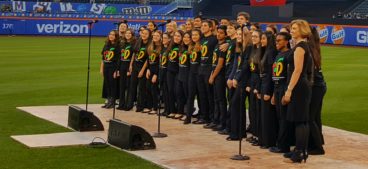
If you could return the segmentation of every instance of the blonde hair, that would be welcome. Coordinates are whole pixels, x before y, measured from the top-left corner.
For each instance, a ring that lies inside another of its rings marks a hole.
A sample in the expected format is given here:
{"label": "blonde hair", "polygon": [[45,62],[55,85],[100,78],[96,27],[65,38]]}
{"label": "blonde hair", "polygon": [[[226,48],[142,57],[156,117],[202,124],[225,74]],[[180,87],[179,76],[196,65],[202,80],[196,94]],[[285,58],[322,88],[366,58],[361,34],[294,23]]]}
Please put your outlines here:
{"label": "blonde hair", "polygon": [[302,38],[306,38],[310,37],[312,33],[311,34],[311,29],[309,24],[306,20],[298,19],[297,20],[293,20],[290,25],[291,28],[295,23],[299,28],[299,31],[302,37]]}

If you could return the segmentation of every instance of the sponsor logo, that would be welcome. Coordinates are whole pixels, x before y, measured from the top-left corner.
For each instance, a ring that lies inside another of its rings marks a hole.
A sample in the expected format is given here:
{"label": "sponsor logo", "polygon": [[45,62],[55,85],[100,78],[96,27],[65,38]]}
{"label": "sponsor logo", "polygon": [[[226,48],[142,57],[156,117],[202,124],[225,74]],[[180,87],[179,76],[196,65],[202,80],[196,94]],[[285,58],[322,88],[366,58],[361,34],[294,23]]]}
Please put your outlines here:
{"label": "sponsor logo", "polygon": [[133,8],[134,7],[128,8],[122,8],[122,13],[126,15],[146,15],[150,13],[151,13],[152,9],[150,6],[141,6],[137,7]]}
{"label": "sponsor logo", "polygon": [[358,43],[367,44],[368,44],[368,31],[358,31],[356,35],[356,39]]}
{"label": "sponsor logo", "polygon": [[38,32],[38,33],[57,34],[88,34],[88,27],[87,25],[69,24],[65,24],[62,22],[58,23],[60,24],[38,24],[36,25]]}
{"label": "sponsor logo", "polygon": [[320,39],[320,43],[326,43],[329,35],[329,30],[328,32],[327,26],[323,25],[319,25],[318,27],[317,25],[317,31],[318,29]]}
{"label": "sponsor logo", "polygon": [[331,37],[331,38],[333,42],[333,44],[342,44],[344,43],[345,35],[345,31],[342,26],[334,26],[332,30]]}
{"label": "sponsor logo", "polygon": [[13,29],[14,27],[14,25],[12,24],[5,23],[4,25],[3,23],[2,29]]}

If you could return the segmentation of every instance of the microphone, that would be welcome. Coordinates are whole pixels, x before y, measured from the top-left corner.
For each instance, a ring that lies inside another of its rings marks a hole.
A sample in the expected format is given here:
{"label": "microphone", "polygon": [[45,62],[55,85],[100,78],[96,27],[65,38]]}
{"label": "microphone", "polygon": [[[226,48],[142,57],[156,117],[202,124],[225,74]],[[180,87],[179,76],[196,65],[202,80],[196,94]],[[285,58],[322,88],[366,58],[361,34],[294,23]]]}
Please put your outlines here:
{"label": "microphone", "polygon": [[98,20],[93,20],[89,22],[87,23],[89,24],[98,23]]}

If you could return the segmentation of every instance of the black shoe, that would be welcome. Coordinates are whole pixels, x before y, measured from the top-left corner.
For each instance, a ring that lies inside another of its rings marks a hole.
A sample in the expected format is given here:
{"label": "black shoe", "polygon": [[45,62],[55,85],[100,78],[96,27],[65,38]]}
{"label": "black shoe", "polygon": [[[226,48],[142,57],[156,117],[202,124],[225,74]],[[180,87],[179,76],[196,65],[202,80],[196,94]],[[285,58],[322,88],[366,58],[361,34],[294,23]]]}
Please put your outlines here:
{"label": "black shoe", "polygon": [[270,152],[277,153],[287,153],[291,151],[289,150],[290,151],[283,150],[277,147],[270,147],[269,150]]}
{"label": "black shoe", "polygon": [[263,145],[259,147],[262,149],[268,149],[269,147]]}
{"label": "black shoe", "polygon": [[213,131],[221,131],[225,129],[221,126],[223,125],[218,125],[212,128]]}
{"label": "black shoe", "polygon": [[324,149],[323,148],[321,149],[317,149],[309,150],[308,153],[310,155],[324,155],[325,153]]}
{"label": "black shoe", "polygon": [[120,110],[124,110],[124,107],[120,106],[119,106],[115,109]]}
{"label": "black shoe", "polygon": [[198,125],[206,124],[206,122],[204,120],[200,119],[192,122],[194,124],[200,124]]}
{"label": "black shoe", "polygon": [[229,135],[229,133],[227,129],[223,129],[223,130],[218,131],[218,134],[225,135]]}
{"label": "black shoe", "polygon": [[137,108],[135,112],[143,112],[143,108]]}
{"label": "black shoe", "polygon": [[209,123],[203,126],[203,128],[207,129],[211,129],[215,127],[216,126],[218,126],[214,123]]}
{"label": "black shoe", "polygon": [[102,106],[100,107],[102,108],[106,108],[108,105],[108,103],[106,103]]}
{"label": "black shoe", "polygon": [[301,163],[303,160],[305,163],[308,157],[307,153],[305,152],[307,151],[294,150],[294,152],[290,158],[290,161],[288,162],[297,163]]}
{"label": "black shoe", "polygon": [[186,125],[191,123],[191,119],[190,118],[186,118],[183,123],[184,124]]}
{"label": "black shoe", "polygon": [[238,138],[233,138],[229,136],[229,137],[226,138],[227,141],[238,141],[240,139]]}
{"label": "black shoe", "polygon": [[282,155],[286,158],[291,158],[293,156],[294,152],[295,151],[290,151],[292,152],[285,153]]}
{"label": "black shoe", "polygon": [[257,142],[259,141],[256,141],[250,145],[255,146],[259,146],[261,145]]}
{"label": "black shoe", "polygon": [[124,109],[122,110],[126,111],[130,111],[134,108],[132,107],[124,107]]}

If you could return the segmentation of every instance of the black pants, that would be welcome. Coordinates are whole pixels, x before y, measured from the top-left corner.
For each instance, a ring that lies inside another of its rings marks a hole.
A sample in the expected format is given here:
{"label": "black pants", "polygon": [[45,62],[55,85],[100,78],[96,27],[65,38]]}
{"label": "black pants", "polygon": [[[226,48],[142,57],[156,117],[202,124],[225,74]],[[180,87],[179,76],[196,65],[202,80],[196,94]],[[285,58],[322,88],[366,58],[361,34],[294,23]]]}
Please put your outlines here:
{"label": "black pants", "polygon": [[[146,78],[144,77],[138,78],[139,71],[141,70],[141,67],[139,67],[135,65],[132,72],[131,77],[129,89],[129,98],[127,104],[127,106],[129,109],[133,107],[134,106],[134,102],[136,99],[137,103],[136,109],[142,109],[146,107],[147,107],[146,98],[147,93],[146,88]],[[137,95],[137,86],[138,88],[138,98]]]}
{"label": "black pants", "polygon": [[213,87],[214,99],[215,106],[214,119],[214,123],[222,126],[224,130],[226,127],[226,119],[227,109],[226,90],[226,86],[225,75],[220,73],[215,79]]}
{"label": "black pants", "polygon": [[287,106],[282,105],[281,100],[282,102],[282,97],[283,97],[286,90],[286,86],[284,85],[275,85],[274,96],[275,94],[275,107],[278,121],[279,131],[278,129],[277,144],[278,148],[284,151],[289,151],[290,148],[289,148],[292,143],[293,138],[291,138],[293,130],[292,129],[292,125],[287,121],[286,120]]}
{"label": "black pants", "polygon": [[310,107],[310,119],[309,123],[310,131],[309,148],[312,149],[323,149],[322,146],[324,143],[324,141],[322,133],[321,112],[322,108],[323,98],[327,90],[326,86],[313,86],[312,89],[312,97]]}
{"label": "black pants", "polygon": [[158,78],[157,81],[154,83],[152,83],[152,75],[150,79],[147,79],[147,97],[147,108],[155,110],[158,110],[159,97],[160,97],[159,93],[158,82]]}
{"label": "black pants", "polygon": [[159,76],[160,82],[159,87],[161,94],[159,94],[163,97],[160,97],[160,101],[162,99],[161,103],[162,102],[163,102],[165,106],[164,107],[164,113],[167,114],[170,112],[169,109],[169,96],[167,81],[167,71],[165,67],[164,69],[160,69],[160,73]]}
{"label": "black pants", "polygon": [[183,114],[184,116],[185,112],[184,109],[188,99],[187,100],[188,94],[188,81],[186,80],[181,80],[177,79],[176,82],[176,89],[175,87],[176,92],[177,106],[178,111],[176,112],[179,114]]}
{"label": "black pants", "polygon": [[[187,110],[186,115],[188,119],[191,119],[193,113],[194,103],[195,98],[197,95],[197,101],[198,99],[198,86],[199,81],[197,80],[198,78],[198,74],[196,73],[190,73],[189,76],[188,85]],[[198,103],[199,105],[199,102]]]}
{"label": "black pants", "polygon": [[105,64],[104,65],[104,69],[103,71],[105,84],[106,96],[109,99],[115,99],[117,98],[116,94],[117,88],[117,79],[113,78],[113,75],[116,69],[114,65],[112,64],[107,64],[109,63]]}
{"label": "black pants", "polygon": [[130,79],[130,75],[128,78],[127,74],[128,68],[129,65],[122,63],[120,67],[119,74],[120,72],[120,80],[119,89],[120,87],[119,96],[119,107],[125,107],[126,105],[127,100],[126,96],[129,88]]}
{"label": "black pants", "polygon": [[310,131],[309,130],[309,123],[307,122],[293,122],[293,123],[295,126],[295,149],[301,151],[306,151],[308,148],[308,143]]}
{"label": "black pants", "polygon": [[252,135],[256,137],[260,137],[260,120],[261,116],[260,115],[260,103],[259,99],[258,99],[256,94],[253,93],[253,89],[251,89],[251,91],[249,95],[249,100],[250,104],[249,105],[249,114],[251,122],[252,125],[250,126],[252,127],[251,130]]}
{"label": "black pants", "polygon": [[261,122],[262,128],[261,126],[262,132],[262,140],[263,146],[270,147],[276,146],[277,135],[278,129],[278,123],[276,113],[274,110],[274,108],[271,104],[270,100],[266,101],[264,100],[264,96],[262,93],[261,104],[261,118],[262,116]]}
{"label": "black pants", "polygon": [[230,121],[230,137],[234,139],[236,139],[240,138],[238,133],[242,133],[244,137],[245,135],[246,137],[246,121],[245,102],[246,96],[245,91],[246,90],[241,87],[237,87],[234,92],[231,100]]}
{"label": "black pants", "polygon": [[202,117],[199,117],[209,123],[213,121],[214,107],[213,87],[213,86],[208,83],[211,72],[205,72],[201,74],[199,74],[198,79],[198,88],[200,100]]}
{"label": "black pants", "polygon": [[175,88],[176,84],[177,74],[176,72],[168,71],[167,72],[167,78],[168,92],[169,106],[168,104],[169,110],[168,114],[173,113],[177,113],[176,100]]}
{"label": "black pants", "polygon": [[227,103],[229,104],[226,114],[226,124],[225,129],[229,132],[230,132],[231,120],[231,109],[232,103],[231,101],[233,96],[235,92],[235,89],[233,88],[230,89],[226,87],[227,93]]}

